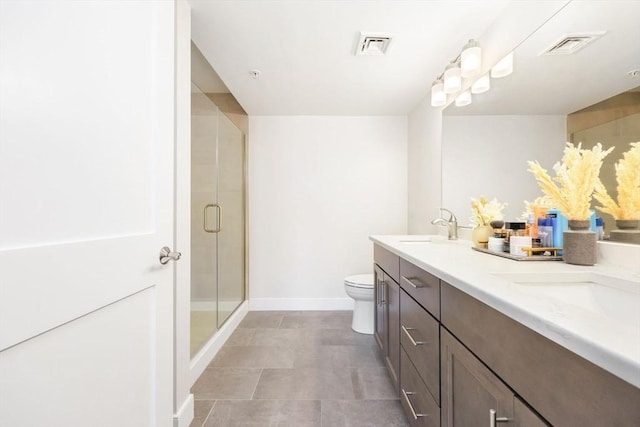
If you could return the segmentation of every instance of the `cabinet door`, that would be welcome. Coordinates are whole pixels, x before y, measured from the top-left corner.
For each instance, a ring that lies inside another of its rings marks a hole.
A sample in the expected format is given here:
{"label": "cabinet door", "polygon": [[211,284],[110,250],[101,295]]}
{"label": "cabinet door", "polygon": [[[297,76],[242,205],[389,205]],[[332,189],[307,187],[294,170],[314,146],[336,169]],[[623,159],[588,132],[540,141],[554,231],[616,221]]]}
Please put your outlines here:
{"label": "cabinet door", "polygon": [[386,325],[386,306],[384,302],[385,298],[384,279],[384,273],[379,266],[374,265],[374,282],[375,304],[375,321],[374,336],[383,355],[386,359],[387,355],[388,341],[388,335]]}
{"label": "cabinet door", "polygon": [[387,365],[390,371],[395,388],[397,393],[399,393],[400,339],[400,286],[392,279],[388,277],[385,281],[387,313],[388,319],[387,328],[388,326],[388,340]]}
{"label": "cabinet door", "polygon": [[514,409],[515,427],[549,427],[549,425],[540,418],[531,410],[518,398],[516,396],[514,403]]}
{"label": "cabinet door", "polygon": [[441,326],[442,395],[442,427],[488,427],[492,425],[490,421],[491,413],[495,410],[495,417],[498,423],[504,419],[513,420],[513,407],[514,395],[499,379],[453,336]]}

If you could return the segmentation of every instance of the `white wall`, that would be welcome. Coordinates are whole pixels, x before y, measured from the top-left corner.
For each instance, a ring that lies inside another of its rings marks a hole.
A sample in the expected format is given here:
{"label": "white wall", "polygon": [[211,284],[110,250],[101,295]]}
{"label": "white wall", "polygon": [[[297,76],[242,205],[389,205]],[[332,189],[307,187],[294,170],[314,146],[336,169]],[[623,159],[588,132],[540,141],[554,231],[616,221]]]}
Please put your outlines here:
{"label": "white wall", "polygon": [[439,232],[437,228],[429,223],[440,214],[438,209],[441,205],[441,147],[442,109],[430,107],[430,100],[426,97],[409,116],[408,167],[408,230],[410,234],[431,234]]}
{"label": "white wall", "polygon": [[566,115],[550,115],[548,116],[443,116],[442,136],[443,203],[456,214],[460,225],[469,224],[471,197],[477,198],[483,195],[490,199],[496,197],[499,201],[508,203],[505,213],[505,220],[515,220],[524,210],[524,200],[531,201],[542,194],[532,174],[528,171],[527,160],[538,160],[544,168],[550,169],[561,158],[566,140]]}
{"label": "white wall", "polygon": [[350,302],[343,289],[343,278],[347,275],[372,271],[372,244],[367,237],[373,234],[407,234],[407,117],[263,116],[250,118],[249,145],[249,293],[251,309],[317,309],[350,308]]}

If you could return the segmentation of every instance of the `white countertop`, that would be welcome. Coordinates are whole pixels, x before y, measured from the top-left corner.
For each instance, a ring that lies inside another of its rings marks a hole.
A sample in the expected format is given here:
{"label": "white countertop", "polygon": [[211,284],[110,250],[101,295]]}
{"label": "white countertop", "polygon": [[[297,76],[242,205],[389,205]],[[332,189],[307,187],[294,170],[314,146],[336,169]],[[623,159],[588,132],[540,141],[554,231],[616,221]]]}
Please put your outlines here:
{"label": "white countertop", "polygon": [[[583,266],[572,265],[559,261],[516,261],[472,250],[470,241],[464,240],[448,241],[442,236],[370,236],[372,241],[429,272],[493,308],[628,382],[640,389],[640,276],[637,272],[607,265]],[[583,272],[604,275],[623,280],[628,285],[624,295],[624,307],[603,306],[602,310],[596,309],[603,301],[585,302],[585,295],[571,295],[572,289],[569,285],[563,292],[568,292],[564,301],[548,296],[543,286],[528,286],[516,283],[500,275],[537,273],[550,277]],[[617,319],[606,313],[613,312]],[[431,239],[430,243],[420,242]]]}

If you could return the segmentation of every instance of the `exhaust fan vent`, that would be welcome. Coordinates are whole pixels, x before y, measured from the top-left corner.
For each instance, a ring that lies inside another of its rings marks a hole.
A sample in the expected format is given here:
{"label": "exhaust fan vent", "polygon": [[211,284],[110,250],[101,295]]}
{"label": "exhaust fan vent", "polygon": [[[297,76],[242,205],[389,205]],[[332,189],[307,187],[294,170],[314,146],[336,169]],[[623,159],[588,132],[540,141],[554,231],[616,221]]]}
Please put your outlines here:
{"label": "exhaust fan vent", "polygon": [[366,33],[360,33],[360,35],[355,54],[358,55],[384,55],[387,51],[392,40],[391,35],[385,35]]}
{"label": "exhaust fan vent", "polygon": [[599,32],[577,33],[566,35],[554,43],[548,48],[539,54],[541,55],[569,55],[577,52],[604,35],[607,31],[601,31]]}

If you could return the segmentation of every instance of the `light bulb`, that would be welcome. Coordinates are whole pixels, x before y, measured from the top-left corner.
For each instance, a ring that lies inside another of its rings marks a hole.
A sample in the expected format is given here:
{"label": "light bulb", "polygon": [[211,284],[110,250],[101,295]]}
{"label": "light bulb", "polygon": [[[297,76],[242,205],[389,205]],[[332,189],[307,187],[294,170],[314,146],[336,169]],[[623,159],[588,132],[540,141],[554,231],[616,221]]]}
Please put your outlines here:
{"label": "light bulb", "polygon": [[442,79],[438,79],[433,82],[431,90],[431,106],[436,107],[444,106],[446,102],[446,95],[444,91],[444,85]]}
{"label": "light bulb", "polygon": [[468,90],[466,90],[456,97],[455,101],[455,105],[458,107],[466,106],[470,104],[471,104],[472,100],[471,92]]}
{"label": "light bulb", "polygon": [[458,63],[451,63],[445,68],[444,77],[444,92],[448,94],[454,93],[460,90],[462,85],[461,72],[460,68]]}
{"label": "light bulb", "polygon": [[468,44],[464,47],[460,57],[461,71],[461,76],[466,78],[475,76],[480,72],[481,68],[481,49],[478,44],[478,43],[471,39]]}
{"label": "light bulb", "polygon": [[491,70],[491,78],[499,78],[504,77],[510,75],[513,71],[513,52],[511,52],[496,64]]}
{"label": "light bulb", "polygon": [[478,94],[486,92],[490,89],[490,77],[488,73],[481,77],[475,82],[472,84],[471,89],[471,93],[476,94]]}

